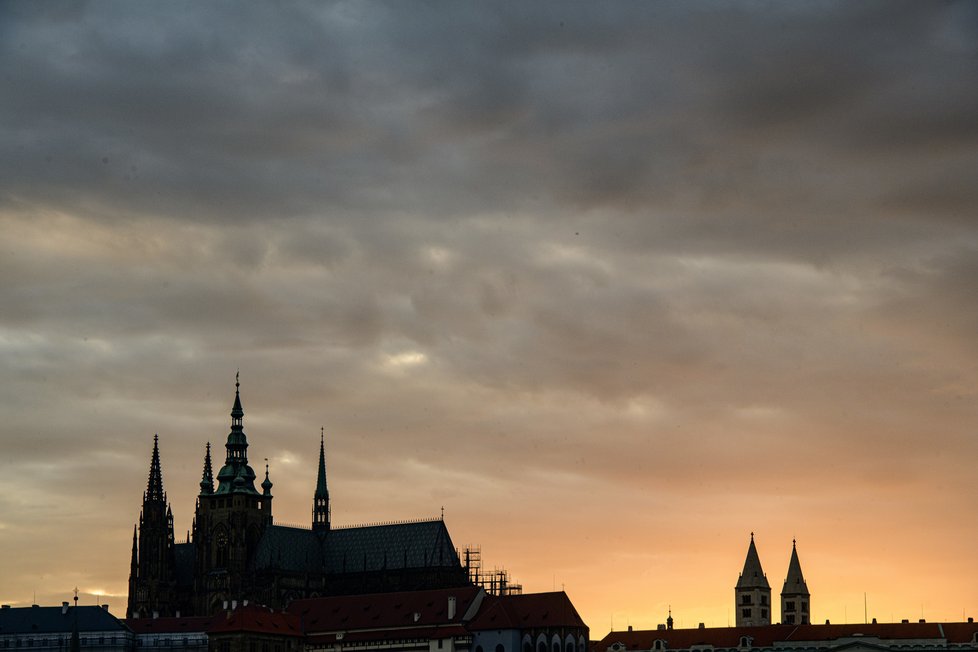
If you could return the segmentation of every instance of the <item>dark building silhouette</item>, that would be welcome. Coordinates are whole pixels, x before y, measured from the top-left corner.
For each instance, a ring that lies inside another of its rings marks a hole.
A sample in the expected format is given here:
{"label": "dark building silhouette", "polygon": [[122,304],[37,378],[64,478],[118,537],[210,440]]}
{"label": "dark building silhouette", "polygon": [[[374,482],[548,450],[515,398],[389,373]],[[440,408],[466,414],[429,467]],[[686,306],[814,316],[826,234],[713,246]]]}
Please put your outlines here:
{"label": "dark building silhouette", "polygon": [[311,529],[274,525],[272,513],[272,488],[267,465],[260,492],[255,485],[256,475],[248,460],[248,443],[244,430],[239,385],[237,381],[224,464],[219,470],[215,489],[209,442],[204,456],[203,471],[190,540],[177,544],[174,539],[172,511],[164,491],[158,441],[155,435],[148,483],[133,540],[127,617],[210,615],[229,603],[250,601],[277,607],[287,606],[293,599],[335,595],[458,587],[469,585],[468,571],[462,566],[443,519],[343,528],[332,528],[325,465],[324,436],[321,440],[317,484],[313,497]]}

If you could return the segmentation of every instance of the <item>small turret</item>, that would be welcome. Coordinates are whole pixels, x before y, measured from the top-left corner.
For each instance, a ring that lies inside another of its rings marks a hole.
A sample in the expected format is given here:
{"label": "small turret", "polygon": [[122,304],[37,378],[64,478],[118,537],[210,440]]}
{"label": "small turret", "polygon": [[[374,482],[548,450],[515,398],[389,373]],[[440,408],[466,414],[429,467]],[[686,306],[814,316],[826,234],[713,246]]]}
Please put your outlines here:
{"label": "small turret", "polygon": [[210,450],[211,448],[210,442],[207,442],[202,475],[202,479],[200,483],[200,495],[208,495],[213,494],[214,490],[213,482],[214,482],[212,467],[211,454]]}
{"label": "small turret", "polygon": [[272,497],[271,490],[274,484],[270,481],[269,474],[269,466],[266,460],[265,478],[261,485],[263,492],[263,496],[270,498]]}

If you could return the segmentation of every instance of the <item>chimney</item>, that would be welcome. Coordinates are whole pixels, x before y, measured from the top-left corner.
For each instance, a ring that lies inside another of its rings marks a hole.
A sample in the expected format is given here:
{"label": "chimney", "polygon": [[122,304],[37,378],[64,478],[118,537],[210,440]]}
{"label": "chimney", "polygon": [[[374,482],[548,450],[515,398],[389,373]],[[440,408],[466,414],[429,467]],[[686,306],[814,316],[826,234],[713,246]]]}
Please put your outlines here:
{"label": "chimney", "polygon": [[874,617],[872,620],[872,624],[877,624],[877,619]]}
{"label": "chimney", "polygon": [[[101,607],[104,611],[108,612],[109,608],[109,605],[107,604],[102,604]],[[179,617],[179,612],[178,615]]]}
{"label": "chimney", "polygon": [[62,608],[61,612],[64,616],[67,612],[69,604],[67,601],[63,601],[62,604]]}
{"label": "chimney", "polygon": [[903,624],[907,624],[909,623],[909,619],[902,619],[901,622]]}
{"label": "chimney", "polygon": [[926,623],[926,620],[922,618],[918,620],[918,623]]}
{"label": "chimney", "polygon": [[973,623],[974,621],[973,617],[968,617],[967,620],[968,623]]}
{"label": "chimney", "polygon": [[701,629],[705,629],[705,623],[701,622],[698,624],[698,628]]}
{"label": "chimney", "polygon": [[829,619],[826,619],[825,621],[825,625],[829,625],[831,624]]}
{"label": "chimney", "polygon": [[453,620],[456,614],[456,596],[448,596],[448,608],[447,614],[448,620]]}
{"label": "chimney", "polygon": [[10,605],[6,604],[2,605],[0,605],[0,609],[10,609]]}
{"label": "chimney", "polygon": [[628,628],[627,631],[632,633],[633,629],[632,625],[628,625]]}

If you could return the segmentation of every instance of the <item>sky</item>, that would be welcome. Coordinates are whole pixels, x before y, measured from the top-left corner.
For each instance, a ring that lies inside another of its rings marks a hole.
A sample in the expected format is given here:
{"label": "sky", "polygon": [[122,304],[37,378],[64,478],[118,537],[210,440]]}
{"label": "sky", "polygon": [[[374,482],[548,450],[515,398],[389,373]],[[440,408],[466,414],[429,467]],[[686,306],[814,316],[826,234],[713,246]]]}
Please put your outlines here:
{"label": "sky", "polygon": [[978,148],[978,5],[966,2],[587,2],[0,2],[0,602],[58,604],[78,586],[81,604],[105,603],[124,615],[131,542],[156,432],[179,539],[189,530],[207,441],[222,454],[238,369],[252,465],[270,464],[276,522],[309,524],[322,426],[334,525],[436,517],[442,511],[456,546],[480,545],[485,568],[504,568],[529,592],[565,589],[597,638],[614,629],[655,627],[671,608],[677,627],[727,626],[751,531],[775,596],[779,595],[795,538],[817,622],[978,617]]}

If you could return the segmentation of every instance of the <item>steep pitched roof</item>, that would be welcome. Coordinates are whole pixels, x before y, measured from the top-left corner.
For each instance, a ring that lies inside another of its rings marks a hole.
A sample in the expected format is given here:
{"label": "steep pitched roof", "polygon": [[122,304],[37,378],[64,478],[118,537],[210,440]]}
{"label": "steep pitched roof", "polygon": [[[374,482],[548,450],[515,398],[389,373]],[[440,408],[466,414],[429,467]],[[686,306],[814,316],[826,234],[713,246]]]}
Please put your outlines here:
{"label": "steep pitched roof", "polygon": [[498,596],[488,596],[478,614],[469,625],[470,630],[522,629],[556,627],[588,628],[564,591],[555,592]]}
{"label": "steep pitched roof", "polygon": [[295,572],[310,572],[319,573],[323,572],[323,542],[315,532],[298,528],[272,525],[266,528],[258,544],[252,563],[253,569],[277,569]]}
{"label": "steep pitched roof", "polygon": [[326,533],[285,526],[268,526],[259,542],[252,563],[254,569],[279,569],[297,572],[324,572],[338,574],[394,569],[441,567],[459,567],[460,561],[444,522],[439,520],[433,520],[332,529]]}
{"label": "steep pitched roof", "polygon": [[743,570],[738,580],[736,587],[738,589],[753,589],[757,588],[770,589],[770,586],[763,571],[752,533],[750,542]]}
{"label": "steep pitched roof", "polygon": [[444,522],[438,520],[333,529],[326,538],[325,562],[327,573],[343,573],[390,569],[438,567],[455,567],[461,564]]}
{"label": "steep pitched roof", "polygon": [[782,595],[809,595],[808,588],[802,573],[797,553],[795,542],[793,540],[793,546],[787,574],[782,591]]}
{"label": "steep pitched roof", "polygon": [[32,606],[30,607],[0,609],[0,633],[5,634],[32,633],[70,633],[73,629],[77,618],[78,632],[127,632],[126,626],[105,609],[95,606],[67,607],[48,607]]}
{"label": "steep pitched roof", "polygon": [[246,632],[295,637],[303,636],[299,618],[294,614],[283,612],[277,612],[269,608],[253,605],[249,605],[237,608],[232,611],[215,614],[207,631],[211,634]]}
{"label": "steep pitched roof", "polygon": [[[478,587],[468,586],[455,588],[302,599],[292,602],[288,610],[300,617],[305,631],[309,634],[342,631],[347,639],[354,630],[392,630],[426,628],[437,628],[463,622],[469,608],[484,597],[484,591]],[[455,613],[449,619],[448,606],[451,598],[455,598]]]}

